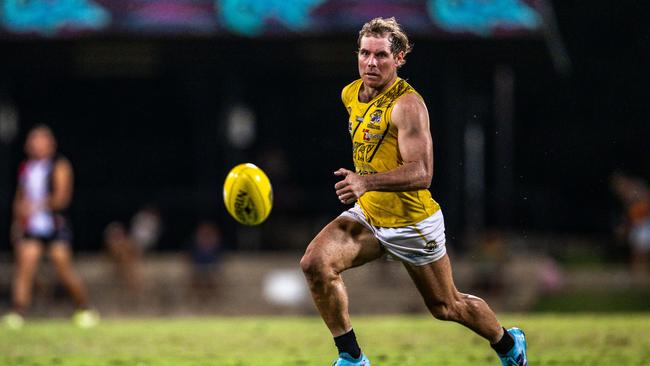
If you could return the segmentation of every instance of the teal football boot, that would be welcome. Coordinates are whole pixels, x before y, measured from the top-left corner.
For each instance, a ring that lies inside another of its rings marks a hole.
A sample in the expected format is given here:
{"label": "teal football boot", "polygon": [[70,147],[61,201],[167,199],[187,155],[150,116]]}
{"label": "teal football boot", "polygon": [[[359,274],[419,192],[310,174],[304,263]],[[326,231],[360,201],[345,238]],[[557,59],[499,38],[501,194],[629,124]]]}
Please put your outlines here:
{"label": "teal football boot", "polygon": [[518,328],[514,327],[507,330],[507,331],[512,337],[514,341],[514,345],[512,349],[505,355],[498,354],[499,357],[503,366],[528,366],[526,351],[527,345],[524,332]]}
{"label": "teal football boot", "polygon": [[358,359],[353,358],[352,356],[345,352],[341,352],[343,353],[339,353],[339,358],[331,366],[371,366],[370,362],[366,356],[362,352]]}

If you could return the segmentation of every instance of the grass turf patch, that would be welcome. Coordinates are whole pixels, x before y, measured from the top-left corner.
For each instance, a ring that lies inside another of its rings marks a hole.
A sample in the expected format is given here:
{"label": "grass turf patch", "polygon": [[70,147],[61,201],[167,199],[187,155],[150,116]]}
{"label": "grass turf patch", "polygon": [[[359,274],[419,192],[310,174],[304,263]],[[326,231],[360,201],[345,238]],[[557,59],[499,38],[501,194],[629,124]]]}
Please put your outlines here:
{"label": "grass turf patch", "polygon": [[[252,317],[248,318],[146,319],[105,320],[97,328],[86,330],[76,328],[70,322],[61,320],[29,321],[21,331],[1,330],[0,335],[0,365],[23,366],[51,365],[90,366],[192,366],[196,365],[243,366],[330,365],[336,354],[333,342],[321,320],[314,317]],[[529,343],[529,363],[538,366],[588,365],[592,366],[609,365],[626,366],[650,364],[650,349],[646,346],[650,333],[650,314],[644,313],[610,315],[598,314],[573,314],[509,315],[501,318],[505,326],[518,325],[526,331]],[[449,366],[484,365],[498,365],[499,361],[484,340],[457,324],[441,322],[425,316],[383,316],[379,317],[354,317],[353,322],[360,344],[374,365],[445,365]]]}

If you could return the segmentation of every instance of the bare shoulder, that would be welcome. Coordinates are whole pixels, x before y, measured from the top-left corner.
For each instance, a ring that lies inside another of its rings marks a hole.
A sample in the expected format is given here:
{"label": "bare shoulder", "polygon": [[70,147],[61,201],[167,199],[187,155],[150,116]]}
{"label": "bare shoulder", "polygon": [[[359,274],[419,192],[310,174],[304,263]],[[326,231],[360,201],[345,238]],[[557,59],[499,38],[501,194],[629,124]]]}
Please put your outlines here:
{"label": "bare shoulder", "polygon": [[426,105],[422,98],[417,93],[407,93],[398,99],[394,106],[391,114],[391,118],[394,124],[398,127],[404,127],[414,125],[428,125],[428,113]]}
{"label": "bare shoulder", "polygon": [[54,170],[55,169],[62,172],[72,172],[72,165],[69,159],[65,157],[61,156],[56,159],[54,166]]}

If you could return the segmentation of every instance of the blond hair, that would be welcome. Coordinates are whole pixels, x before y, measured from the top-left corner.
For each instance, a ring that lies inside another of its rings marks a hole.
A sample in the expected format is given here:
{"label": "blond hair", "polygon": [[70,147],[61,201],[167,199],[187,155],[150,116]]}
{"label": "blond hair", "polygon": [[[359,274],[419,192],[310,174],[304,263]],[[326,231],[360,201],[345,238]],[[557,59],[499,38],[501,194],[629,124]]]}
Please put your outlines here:
{"label": "blond hair", "polygon": [[358,45],[360,47],[361,40],[363,36],[384,37],[387,35],[390,43],[391,52],[396,55],[403,51],[405,56],[412,50],[413,46],[410,42],[406,34],[394,17],[386,18],[377,17],[365,23],[359,32]]}

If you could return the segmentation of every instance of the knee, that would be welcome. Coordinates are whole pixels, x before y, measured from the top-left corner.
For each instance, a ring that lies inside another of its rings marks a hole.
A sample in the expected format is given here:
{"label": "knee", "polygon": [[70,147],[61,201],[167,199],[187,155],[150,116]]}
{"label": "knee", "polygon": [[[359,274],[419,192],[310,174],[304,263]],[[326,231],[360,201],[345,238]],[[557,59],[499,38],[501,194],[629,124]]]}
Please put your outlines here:
{"label": "knee", "polygon": [[427,304],[428,309],[433,316],[435,318],[439,320],[448,321],[454,321],[456,318],[456,311],[452,303],[442,302],[438,302],[431,304]]}
{"label": "knee", "polygon": [[434,317],[439,320],[459,322],[463,318],[463,314],[468,312],[467,306],[472,306],[472,304],[462,300],[459,293],[458,296],[453,297],[450,299],[446,299],[441,301],[433,302],[427,304],[429,310]]}
{"label": "knee", "polygon": [[331,278],[335,276],[335,272],[333,267],[323,255],[311,252],[308,250],[302,258],[300,262],[301,268],[307,280],[310,284],[315,284],[327,282]]}
{"label": "knee", "polygon": [[308,251],[302,256],[300,263],[301,268],[304,274],[308,279],[312,277],[318,276],[319,274],[323,272],[325,266],[322,259],[317,255],[312,254]]}
{"label": "knee", "polygon": [[437,319],[447,321],[461,322],[468,317],[472,317],[479,313],[480,313],[480,306],[483,301],[479,298],[468,295],[458,293],[453,299],[437,302],[428,303],[427,306],[433,316]]}

